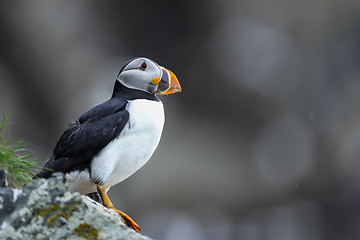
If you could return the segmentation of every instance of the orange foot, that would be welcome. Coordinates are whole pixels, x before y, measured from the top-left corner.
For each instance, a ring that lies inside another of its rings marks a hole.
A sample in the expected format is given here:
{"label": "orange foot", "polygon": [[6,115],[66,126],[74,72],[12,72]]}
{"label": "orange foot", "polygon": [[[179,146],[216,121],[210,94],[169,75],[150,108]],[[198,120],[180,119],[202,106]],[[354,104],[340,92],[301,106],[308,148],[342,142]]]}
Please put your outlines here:
{"label": "orange foot", "polygon": [[121,216],[124,221],[124,222],[128,227],[133,228],[136,232],[140,232],[140,228],[139,228],[138,224],[136,224],[134,220],[131,219],[128,215],[123,212],[119,210],[115,209],[108,196],[107,195],[105,186],[102,184],[100,184],[96,186],[104,206],[113,210],[117,212]]}
{"label": "orange foot", "polygon": [[136,232],[140,232],[140,228],[139,228],[138,224],[136,224],[134,220],[129,217],[128,215],[121,211],[114,208],[110,208],[117,212],[121,216],[124,221],[124,222],[128,227],[133,228]]}

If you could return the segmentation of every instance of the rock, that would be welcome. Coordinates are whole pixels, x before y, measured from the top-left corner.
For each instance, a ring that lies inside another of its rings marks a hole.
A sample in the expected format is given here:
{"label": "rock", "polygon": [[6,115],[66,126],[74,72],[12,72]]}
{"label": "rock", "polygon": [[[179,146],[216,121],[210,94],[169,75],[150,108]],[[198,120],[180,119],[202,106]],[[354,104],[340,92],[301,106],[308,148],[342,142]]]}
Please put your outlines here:
{"label": "rock", "polygon": [[67,192],[63,174],[55,173],[50,179],[37,179],[29,183],[21,189],[13,189],[4,187],[0,187],[0,239],[88,239],[131,239],[149,240],[150,238],[144,236],[125,226],[116,212],[106,208],[87,197],[79,194]]}
{"label": "rock", "polygon": [[0,168],[0,187],[8,187],[7,172],[4,170]]}

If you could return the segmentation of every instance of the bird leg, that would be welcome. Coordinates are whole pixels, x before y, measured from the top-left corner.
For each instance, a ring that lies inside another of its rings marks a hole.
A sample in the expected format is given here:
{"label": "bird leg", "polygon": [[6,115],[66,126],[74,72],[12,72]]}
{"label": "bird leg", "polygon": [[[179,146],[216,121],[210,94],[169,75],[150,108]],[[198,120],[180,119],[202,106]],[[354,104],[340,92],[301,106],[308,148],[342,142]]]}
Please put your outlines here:
{"label": "bird leg", "polygon": [[136,232],[140,232],[140,228],[139,227],[128,215],[123,212],[119,210],[115,209],[108,196],[107,195],[105,186],[102,184],[98,184],[97,187],[98,192],[100,196],[104,206],[113,210],[120,214],[120,215],[124,220],[126,225],[129,227],[133,228]]}

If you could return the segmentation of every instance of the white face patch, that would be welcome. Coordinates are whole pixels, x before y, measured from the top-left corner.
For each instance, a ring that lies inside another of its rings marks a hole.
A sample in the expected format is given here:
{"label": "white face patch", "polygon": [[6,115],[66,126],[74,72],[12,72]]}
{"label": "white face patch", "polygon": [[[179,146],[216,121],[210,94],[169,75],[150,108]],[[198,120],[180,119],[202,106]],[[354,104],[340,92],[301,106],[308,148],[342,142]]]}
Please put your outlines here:
{"label": "white face patch", "polygon": [[[144,91],[153,94],[157,91],[157,85],[152,84],[152,80],[155,76],[161,79],[161,72],[159,65],[153,61],[149,59],[145,58],[137,58],[130,62],[118,75],[117,80],[125,86],[129,88]],[[146,63],[146,68],[141,67]]]}

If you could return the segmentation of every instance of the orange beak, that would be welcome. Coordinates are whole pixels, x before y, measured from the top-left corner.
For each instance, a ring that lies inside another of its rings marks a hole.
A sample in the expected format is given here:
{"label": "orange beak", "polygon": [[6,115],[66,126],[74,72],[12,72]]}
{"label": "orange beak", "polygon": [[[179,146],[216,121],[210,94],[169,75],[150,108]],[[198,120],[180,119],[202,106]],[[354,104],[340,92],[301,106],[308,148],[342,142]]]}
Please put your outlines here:
{"label": "orange beak", "polygon": [[176,93],[181,92],[181,87],[177,78],[174,73],[173,73],[169,70],[162,67],[161,66],[162,75],[161,80],[160,80],[158,89],[156,93],[159,95],[164,95]]}

